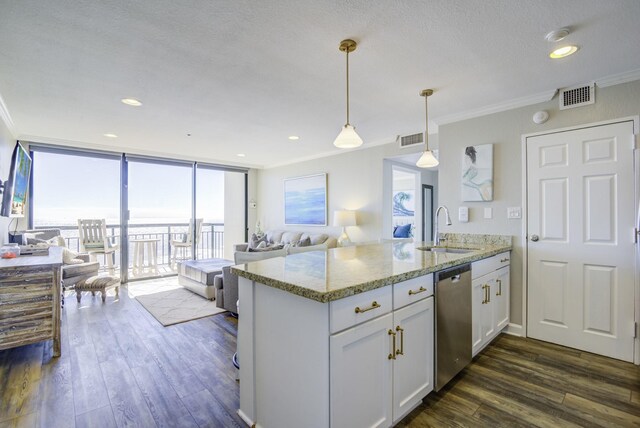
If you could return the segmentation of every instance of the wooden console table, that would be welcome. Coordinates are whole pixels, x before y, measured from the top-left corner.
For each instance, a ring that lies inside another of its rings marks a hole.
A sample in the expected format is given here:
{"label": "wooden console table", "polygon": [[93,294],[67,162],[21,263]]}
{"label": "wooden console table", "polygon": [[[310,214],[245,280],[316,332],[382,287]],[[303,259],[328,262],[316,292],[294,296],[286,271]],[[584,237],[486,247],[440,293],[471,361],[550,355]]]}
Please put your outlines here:
{"label": "wooden console table", "polygon": [[60,287],[62,259],[62,247],[50,247],[48,256],[22,256],[12,259],[0,259],[0,350],[11,348],[47,340],[53,340],[53,357],[59,357],[61,352],[60,343],[60,302],[61,292]]}

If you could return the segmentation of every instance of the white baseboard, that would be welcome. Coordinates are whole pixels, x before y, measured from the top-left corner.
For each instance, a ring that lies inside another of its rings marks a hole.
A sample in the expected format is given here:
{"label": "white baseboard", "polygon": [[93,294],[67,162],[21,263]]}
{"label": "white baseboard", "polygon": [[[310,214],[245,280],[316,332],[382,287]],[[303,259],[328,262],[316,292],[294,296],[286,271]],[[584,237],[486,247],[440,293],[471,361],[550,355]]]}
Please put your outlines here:
{"label": "white baseboard", "polygon": [[238,416],[250,427],[253,427],[255,423],[240,409],[238,409],[237,412]]}
{"label": "white baseboard", "polygon": [[524,337],[524,333],[522,325],[511,323],[509,323],[507,327],[504,331],[504,333],[515,336]]}

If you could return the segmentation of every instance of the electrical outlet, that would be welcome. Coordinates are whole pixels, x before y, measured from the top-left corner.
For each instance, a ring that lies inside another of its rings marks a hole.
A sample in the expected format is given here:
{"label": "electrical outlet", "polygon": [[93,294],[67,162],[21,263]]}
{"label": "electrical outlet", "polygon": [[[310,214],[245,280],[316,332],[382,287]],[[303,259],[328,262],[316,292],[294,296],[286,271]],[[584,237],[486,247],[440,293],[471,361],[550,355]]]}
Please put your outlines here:
{"label": "electrical outlet", "polygon": [[468,207],[461,206],[460,208],[459,206],[459,214],[458,218],[459,222],[464,223],[468,222],[469,220],[469,211]]}
{"label": "electrical outlet", "polygon": [[521,208],[522,207],[508,207],[507,210],[507,218],[510,219],[520,219],[522,215]]}
{"label": "electrical outlet", "polygon": [[487,219],[491,219],[492,217],[492,209],[491,207],[488,207],[484,208],[484,218]]}

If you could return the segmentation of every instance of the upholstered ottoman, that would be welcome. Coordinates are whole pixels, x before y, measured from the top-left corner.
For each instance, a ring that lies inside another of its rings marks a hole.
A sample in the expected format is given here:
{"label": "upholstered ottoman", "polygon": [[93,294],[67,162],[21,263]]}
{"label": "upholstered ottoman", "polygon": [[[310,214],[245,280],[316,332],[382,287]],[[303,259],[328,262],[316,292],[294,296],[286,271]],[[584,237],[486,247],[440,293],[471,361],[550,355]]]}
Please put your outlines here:
{"label": "upholstered ottoman", "polygon": [[212,300],[216,298],[216,292],[214,284],[214,279],[216,275],[220,275],[222,271],[222,267],[234,265],[233,261],[224,259],[212,258],[213,259],[191,260],[182,261],[178,265],[178,281],[180,285],[193,292],[207,299]]}
{"label": "upholstered ottoman", "polygon": [[112,276],[93,276],[76,284],[75,286],[76,296],[79,304],[81,301],[81,291],[90,291],[94,297],[96,292],[100,290],[103,304],[106,300],[106,290],[115,287],[117,297],[119,293],[120,279]]}

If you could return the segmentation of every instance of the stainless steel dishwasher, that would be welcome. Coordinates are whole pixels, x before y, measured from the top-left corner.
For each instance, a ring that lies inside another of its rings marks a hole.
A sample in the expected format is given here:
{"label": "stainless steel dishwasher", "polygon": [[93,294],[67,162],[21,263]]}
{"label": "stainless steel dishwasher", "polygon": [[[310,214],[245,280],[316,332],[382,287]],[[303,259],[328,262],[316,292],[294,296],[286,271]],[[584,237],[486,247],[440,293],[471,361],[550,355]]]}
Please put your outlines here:
{"label": "stainless steel dishwasher", "polygon": [[436,274],[435,292],[436,340],[435,391],[439,390],[444,386],[472,360],[472,313],[471,264],[441,271]]}

